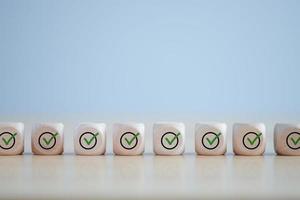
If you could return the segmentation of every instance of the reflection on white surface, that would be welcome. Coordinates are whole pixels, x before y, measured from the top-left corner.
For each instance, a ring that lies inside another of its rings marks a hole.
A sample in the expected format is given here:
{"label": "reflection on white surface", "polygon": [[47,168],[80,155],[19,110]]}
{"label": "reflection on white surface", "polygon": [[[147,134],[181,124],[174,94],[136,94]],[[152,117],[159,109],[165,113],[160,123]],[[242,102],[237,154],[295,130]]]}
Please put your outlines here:
{"label": "reflection on white surface", "polygon": [[165,198],[169,199],[180,198],[208,198],[212,199],[233,198],[239,199],[243,197],[264,198],[281,197],[296,198],[300,197],[298,186],[300,163],[300,157],[286,157],[270,155],[254,157],[228,155],[224,156],[197,156],[193,154],[188,154],[181,156],[155,156],[150,153],[143,156],[115,156],[111,155],[99,156],[77,156],[73,155],[55,156],[34,156],[30,155],[6,157],[0,157],[0,178],[1,182],[0,193],[0,200],[9,198],[16,199],[37,199],[41,197],[67,199],[72,198],[76,199],[95,198],[114,199],[112,198],[129,199]]}

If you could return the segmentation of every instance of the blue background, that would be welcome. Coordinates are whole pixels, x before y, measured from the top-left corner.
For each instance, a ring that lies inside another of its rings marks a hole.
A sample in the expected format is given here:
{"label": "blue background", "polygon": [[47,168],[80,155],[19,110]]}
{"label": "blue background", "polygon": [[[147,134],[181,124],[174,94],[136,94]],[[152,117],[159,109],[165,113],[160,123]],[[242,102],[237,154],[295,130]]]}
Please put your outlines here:
{"label": "blue background", "polygon": [[124,1],[8,1],[0,0],[0,114],[11,114],[60,113],[66,114],[79,113],[123,114],[130,113],[138,113],[159,115],[159,113],[192,115],[217,114],[225,116],[299,116],[300,112],[299,76],[300,70],[300,1],[279,1],[273,0],[239,1]]}

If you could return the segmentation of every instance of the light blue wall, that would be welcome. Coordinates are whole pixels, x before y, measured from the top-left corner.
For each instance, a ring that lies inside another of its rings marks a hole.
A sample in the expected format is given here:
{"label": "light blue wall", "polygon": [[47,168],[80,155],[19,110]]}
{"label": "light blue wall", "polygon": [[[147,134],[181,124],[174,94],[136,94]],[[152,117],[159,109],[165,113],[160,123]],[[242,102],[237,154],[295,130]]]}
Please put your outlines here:
{"label": "light blue wall", "polygon": [[300,84],[299,80],[300,66],[300,1],[253,0],[235,1],[175,1],[163,0],[133,1],[129,0],[111,1],[38,1],[20,1],[0,0],[0,113],[4,114],[65,113],[69,114],[84,112],[108,114],[117,113],[189,113],[193,114],[218,113],[225,115],[239,114],[274,115],[300,115]]}

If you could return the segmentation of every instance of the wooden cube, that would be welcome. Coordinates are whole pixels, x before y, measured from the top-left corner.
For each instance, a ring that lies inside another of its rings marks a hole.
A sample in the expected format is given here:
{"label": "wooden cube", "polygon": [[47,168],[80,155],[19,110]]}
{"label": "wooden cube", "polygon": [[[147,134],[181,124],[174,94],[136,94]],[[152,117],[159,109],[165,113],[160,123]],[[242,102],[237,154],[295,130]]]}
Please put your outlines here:
{"label": "wooden cube", "polygon": [[160,123],[155,123],[153,127],[153,142],[154,150],[155,154],[160,155],[180,155],[184,153],[185,147],[185,126],[183,123],[171,122],[162,122]]}
{"label": "wooden cube", "polygon": [[23,136],[24,128],[24,124],[22,123],[17,123],[11,122],[9,123],[0,123],[0,156],[7,155],[18,155],[23,153],[24,149],[24,134]]}
{"label": "wooden cube", "polygon": [[116,155],[126,155],[128,156],[139,155],[143,154],[144,150],[144,133],[145,129],[144,124],[140,123],[117,123],[113,125],[113,150]]}
{"label": "wooden cube", "polygon": [[266,129],[264,124],[260,123],[251,124],[247,124],[237,123],[239,124],[234,124],[233,129],[233,150],[236,155],[240,155],[253,156],[263,155],[264,151],[265,151],[266,141],[265,131]]}
{"label": "wooden cube", "polygon": [[106,125],[102,123],[84,123],[80,124],[75,135],[74,136],[74,149],[76,154],[79,155],[91,155],[89,156],[98,155],[102,155],[105,153],[106,147],[106,132],[105,134],[106,129]]}
{"label": "wooden cube", "polygon": [[197,123],[195,127],[195,149],[198,155],[224,155],[227,149],[226,133],[227,127],[225,123]]}
{"label": "wooden cube", "polygon": [[275,125],[274,132],[274,145],[275,151],[278,155],[295,156],[300,156],[300,124],[287,124],[279,123]]}
{"label": "wooden cube", "polygon": [[58,155],[63,153],[64,146],[64,140],[63,133],[64,125],[61,123],[39,123],[41,124],[36,124],[34,128],[33,129],[31,138],[32,146],[32,153],[38,155]]}

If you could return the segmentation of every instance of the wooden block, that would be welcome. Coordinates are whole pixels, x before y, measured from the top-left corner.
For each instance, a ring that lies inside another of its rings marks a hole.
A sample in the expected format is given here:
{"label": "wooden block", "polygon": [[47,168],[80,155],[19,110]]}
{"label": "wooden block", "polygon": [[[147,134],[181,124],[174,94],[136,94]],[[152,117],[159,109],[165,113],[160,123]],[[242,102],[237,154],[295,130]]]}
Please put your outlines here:
{"label": "wooden block", "polygon": [[235,154],[240,155],[253,156],[262,155],[265,151],[266,142],[265,129],[266,131],[265,125],[261,123],[249,124],[244,124],[238,123],[233,125],[233,150]]}
{"label": "wooden block", "polygon": [[300,124],[287,124],[279,123],[275,125],[274,132],[274,145],[275,151],[278,155],[295,156],[300,156]]}
{"label": "wooden block", "polygon": [[144,124],[140,123],[115,123],[113,127],[113,150],[116,155],[139,155],[143,154],[144,150],[144,133],[145,129]]}
{"label": "wooden block", "polygon": [[1,156],[6,155],[18,155],[23,153],[24,149],[24,134],[23,136],[24,128],[24,124],[22,123],[18,123],[11,122],[7,123],[0,123],[0,154]]}
{"label": "wooden block", "polygon": [[155,154],[160,155],[180,155],[184,153],[185,147],[185,126],[183,123],[169,122],[165,123],[164,122],[160,123],[155,123],[153,127],[153,142],[154,150]]}
{"label": "wooden block", "polygon": [[63,149],[64,140],[63,133],[64,125],[61,123],[39,123],[41,124],[36,124],[34,128],[33,129],[31,138],[32,146],[32,153],[38,155],[58,155],[63,153]]}
{"label": "wooden block", "polygon": [[79,155],[88,155],[92,156],[97,155],[102,155],[105,153],[106,147],[106,132],[105,134],[106,129],[106,125],[102,123],[83,123],[78,126],[75,136],[74,134],[74,149],[76,154]]}
{"label": "wooden block", "polygon": [[198,155],[222,155],[226,153],[227,147],[226,135],[227,127],[225,123],[197,123],[195,127],[195,149]]}

